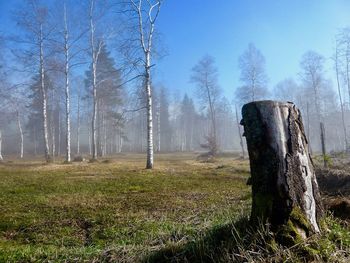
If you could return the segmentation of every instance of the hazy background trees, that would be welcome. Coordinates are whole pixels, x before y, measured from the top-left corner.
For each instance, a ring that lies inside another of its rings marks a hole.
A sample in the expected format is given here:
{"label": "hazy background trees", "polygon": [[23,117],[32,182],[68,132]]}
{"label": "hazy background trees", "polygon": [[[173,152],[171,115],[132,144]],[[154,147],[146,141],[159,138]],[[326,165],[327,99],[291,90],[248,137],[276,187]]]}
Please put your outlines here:
{"label": "hazy background trees", "polygon": [[260,100],[267,97],[268,93],[267,86],[268,79],[265,70],[265,59],[261,52],[257,49],[253,43],[249,43],[247,50],[239,57],[240,81],[242,82],[242,86],[238,87],[236,91],[236,95],[241,102],[246,102]]}
{"label": "hazy background trees", "polygon": [[[1,53],[7,56],[2,56],[0,68],[0,130],[2,134],[2,156],[13,155],[20,157],[45,154],[47,161],[64,155],[67,161],[82,154],[94,158],[128,152],[139,152],[148,153],[147,167],[153,167],[153,146],[156,152],[187,151],[209,151],[214,154],[218,151],[240,151],[244,156],[245,144],[239,124],[241,106],[246,102],[264,99],[274,99],[294,102],[301,110],[307,134],[314,152],[320,152],[320,121],[325,125],[327,147],[329,151],[348,150],[347,132],[350,121],[349,107],[350,95],[350,34],[348,28],[340,30],[337,36],[332,61],[335,67],[330,70],[324,66],[328,58],[313,51],[308,51],[301,57],[299,74],[287,76],[278,83],[269,83],[266,68],[266,61],[262,51],[251,42],[246,49],[231,65],[237,64],[239,72],[239,85],[228,94],[221,88],[217,65],[213,56],[205,55],[198,61],[193,61],[193,67],[186,76],[178,76],[191,82],[192,90],[185,90],[180,87],[176,90],[171,90],[157,78],[158,71],[157,66],[162,48],[161,39],[156,23],[160,10],[161,1],[108,1],[82,0],[79,8],[69,0],[52,3],[36,0],[29,0],[13,13],[18,31],[17,35],[7,34],[1,41]],[[333,84],[331,78],[337,80]]]}
{"label": "hazy background trees", "polygon": [[192,69],[191,81],[196,85],[196,94],[203,111],[207,115],[210,122],[209,127],[206,138],[207,142],[201,145],[205,148],[208,148],[211,154],[215,155],[218,150],[217,123],[217,115],[221,97],[221,90],[218,83],[218,74],[214,58],[208,55],[199,60],[199,61]]}

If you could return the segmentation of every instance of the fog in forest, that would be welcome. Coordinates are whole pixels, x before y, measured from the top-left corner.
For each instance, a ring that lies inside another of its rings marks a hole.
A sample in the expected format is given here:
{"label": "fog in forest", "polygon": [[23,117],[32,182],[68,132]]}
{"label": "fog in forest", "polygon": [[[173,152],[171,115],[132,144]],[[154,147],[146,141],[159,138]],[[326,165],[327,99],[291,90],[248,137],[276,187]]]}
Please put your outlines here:
{"label": "fog in forest", "polygon": [[[232,74],[236,77],[235,83],[222,85],[220,80],[228,73],[220,71],[221,65],[208,47],[206,52],[191,62],[186,74],[173,76],[187,83],[186,87],[174,87],[161,79],[164,72],[170,75],[172,69],[164,66],[171,55],[167,41],[173,32],[163,32],[161,24],[168,19],[162,12],[169,12],[167,2],[153,4],[147,3],[130,5],[119,1],[44,1],[31,0],[0,4],[11,14],[6,14],[6,27],[1,27],[0,94],[0,158],[11,157],[26,158],[45,155],[47,160],[61,156],[69,161],[76,156],[94,158],[129,152],[147,152],[153,166],[153,153],[162,152],[223,152],[234,151],[246,155],[246,147],[240,122],[242,106],[246,103],[259,100],[293,101],[301,111],[306,133],[312,152],[321,152],[320,123],[324,124],[326,152],[347,150],[350,119],[350,28],[344,27],[338,28],[336,34],[327,36],[334,43],[332,53],[323,54],[309,48],[298,59],[298,72],[291,72],[274,84],[267,70],[270,60],[253,40],[244,43],[240,55],[230,61]],[[176,67],[183,68],[180,60]],[[284,47],[286,52],[294,47]],[[0,14],[5,17],[5,10]]]}
{"label": "fog in forest", "polygon": [[350,262],[350,1],[292,0],[225,0],[0,0],[0,262],[123,262],[128,263],[195,262]]}

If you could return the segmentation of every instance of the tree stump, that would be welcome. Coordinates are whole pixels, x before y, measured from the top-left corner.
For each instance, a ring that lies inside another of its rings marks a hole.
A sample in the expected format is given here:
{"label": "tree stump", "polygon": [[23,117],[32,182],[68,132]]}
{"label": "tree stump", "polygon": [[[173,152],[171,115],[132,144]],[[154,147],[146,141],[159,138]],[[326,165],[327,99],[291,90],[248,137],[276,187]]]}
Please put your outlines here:
{"label": "tree stump", "polygon": [[319,224],[323,211],[317,182],[307,140],[305,134],[300,112],[293,103],[288,102],[264,101],[257,101],[243,105],[242,112],[243,119],[241,123],[244,127],[244,133],[247,143],[250,161],[252,193],[252,203],[251,220],[252,224],[269,222],[276,232],[280,242],[290,245],[299,242],[312,234],[320,232]]}

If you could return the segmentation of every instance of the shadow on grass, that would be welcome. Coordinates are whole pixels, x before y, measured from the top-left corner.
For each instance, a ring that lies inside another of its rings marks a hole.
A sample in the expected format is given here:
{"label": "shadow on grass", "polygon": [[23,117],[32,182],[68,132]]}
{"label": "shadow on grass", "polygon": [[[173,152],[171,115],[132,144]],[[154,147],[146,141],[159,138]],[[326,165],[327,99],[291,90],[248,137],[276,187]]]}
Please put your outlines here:
{"label": "shadow on grass", "polygon": [[224,262],[231,259],[235,262],[246,261],[246,259],[244,258],[239,259],[239,251],[246,242],[252,243],[247,238],[252,229],[252,228],[249,224],[248,216],[245,216],[234,222],[216,227],[210,230],[197,240],[188,242],[188,243],[181,245],[175,245],[164,248],[145,257],[142,262],[146,263],[177,262],[189,262],[194,263],[201,262]]}

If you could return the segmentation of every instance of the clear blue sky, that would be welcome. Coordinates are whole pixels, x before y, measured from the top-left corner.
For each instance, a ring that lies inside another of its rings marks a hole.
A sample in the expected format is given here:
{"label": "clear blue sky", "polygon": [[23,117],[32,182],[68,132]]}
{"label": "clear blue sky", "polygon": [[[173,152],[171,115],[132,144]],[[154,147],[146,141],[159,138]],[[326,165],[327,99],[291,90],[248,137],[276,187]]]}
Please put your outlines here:
{"label": "clear blue sky", "polygon": [[[193,85],[189,82],[190,70],[203,55],[209,54],[215,57],[219,71],[219,82],[226,94],[231,100],[235,89],[239,84],[238,58],[245,49],[249,42],[253,42],[261,51],[266,59],[266,68],[270,80],[269,87],[273,87],[278,81],[288,77],[296,77],[299,70],[299,62],[303,53],[309,50],[314,50],[329,58],[332,54],[335,35],[338,29],[350,25],[350,1],[346,0],[165,0],[160,16],[158,28],[164,36],[163,43],[170,54],[157,64],[157,81],[163,82],[169,90],[185,92],[192,94]],[[21,3],[22,0],[0,0],[0,31],[9,31],[13,26],[10,12],[16,3]],[[333,77],[332,66],[329,61],[326,66],[329,77]]]}
{"label": "clear blue sky", "polygon": [[[332,55],[335,35],[340,27],[350,26],[350,1],[343,0],[192,0],[175,0],[164,3],[159,26],[165,37],[164,42],[168,48],[169,54],[159,65],[159,78],[171,89],[177,89],[191,93],[192,84],[188,82],[191,68],[206,53],[210,54],[216,58],[220,74],[219,81],[228,98],[232,98],[235,89],[239,84],[238,58],[247,47],[249,42],[253,42],[261,51],[266,59],[266,68],[270,80],[269,88],[273,87],[278,81],[288,77],[297,77],[299,70],[299,62],[303,53],[309,50],[315,50],[328,58]],[[329,60],[326,66],[329,77],[333,77],[332,65]]]}

